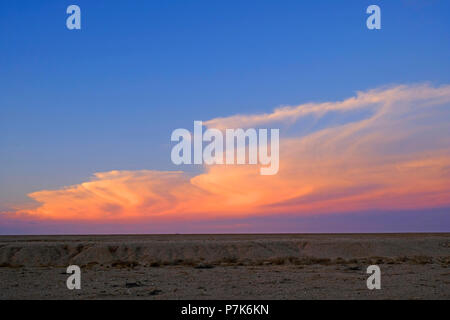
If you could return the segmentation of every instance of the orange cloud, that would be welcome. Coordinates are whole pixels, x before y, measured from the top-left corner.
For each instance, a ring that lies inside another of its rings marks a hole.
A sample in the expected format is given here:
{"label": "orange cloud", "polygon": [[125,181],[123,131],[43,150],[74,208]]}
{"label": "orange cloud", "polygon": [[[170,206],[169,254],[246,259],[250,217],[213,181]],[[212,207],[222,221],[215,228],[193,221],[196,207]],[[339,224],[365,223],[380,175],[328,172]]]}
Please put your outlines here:
{"label": "orange cloud", "polygon": [[[37,191],[28,196],[41,203],[36,209],[22,211],[40,217],[53,219],[118,220],[143,219],[158,220],[228,217],[285,213],[300,214],[311,214],[374,209],[401,209],[450,206],[450,86],[434,87],[427,85],[412,86],[401,86],[360,92],[354,97],[339,102],[315,103],[279,108],[268,114],[242,115],[213,119],[205,122],[206,126],[220,129],[229,128],[270,127],[280,128],[280,168],[277,175],[261,177],[258,166],[242,165],[206,165],[204,173],[194,176],[181,172],[137,171],[116,171],[97,173],[90,181],[56,190]],[[308,132],[295,133],[295,126],[312,116],[319,125]],[[339,116],[342,120],[337,123],[328,121],[330,117]]]}

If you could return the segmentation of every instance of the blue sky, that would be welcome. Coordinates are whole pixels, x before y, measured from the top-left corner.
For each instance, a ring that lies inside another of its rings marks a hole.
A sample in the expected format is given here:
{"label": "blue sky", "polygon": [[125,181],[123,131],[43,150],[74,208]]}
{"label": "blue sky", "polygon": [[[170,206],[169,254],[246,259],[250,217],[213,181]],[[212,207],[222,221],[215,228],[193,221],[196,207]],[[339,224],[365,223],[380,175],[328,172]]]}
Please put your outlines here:
{"label": "blue sky", "polygon": [[[345,99],[355,92],[389,84],[408,84],[428,81],[436,85],[450,83],[450,1],[141,1],[3,1],[0,5],[0,209],[6,210],[12,205],[26,201],[26,194],[41,189],[52,189],[81,182],[95,172],[112,170],[175,169],[170,160],[170,133],[177,127],[191,128],[194,120],[203,120],[240,113],[270,112],[276,106]],[[80,5],[82,13],[82,31],[70,31],[65,28],[66,8],[71,4]],[[370,31],[365,27],[366,9],[369,4],[378,4],[382,11],[382,30]]]}

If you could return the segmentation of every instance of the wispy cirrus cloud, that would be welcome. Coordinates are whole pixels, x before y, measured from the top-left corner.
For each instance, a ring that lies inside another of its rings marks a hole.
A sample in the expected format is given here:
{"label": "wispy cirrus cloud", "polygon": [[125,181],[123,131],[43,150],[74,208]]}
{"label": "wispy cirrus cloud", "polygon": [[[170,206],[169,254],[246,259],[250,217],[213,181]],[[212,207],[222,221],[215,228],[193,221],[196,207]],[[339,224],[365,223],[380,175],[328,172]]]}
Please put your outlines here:
{"label": "wispy cirrus cloud", "polygon": [[[279,108],[268,114],[240,115],[213,119],[203,123],[210,128],[280,127],[280,169],[276,176],[260,176],[258,167],[245,165],[227,166],[218,165],[206,166],[203,173],[193,176],[180,172],[166,172],[146,170],[134,171],[115,171],[96,173],[89,181],[56,190],[41,190],[28,195],[41,204],[34,209],[21,211],[33,216],[52,219],[106,220],[114,221],[131,220],[169,221],[177,219],[209,219],[258,215],[294,214],[303,215],[337,212],[351,212],[375,209],[395,210],[442,207],[450,205],[450,85],[435,87],[427,84],[410,86],[404,85],[359,92],[355,96],[338,102],[313,103]],[[291,127],[310,119],[312,117],[322,125],[299,135],[294,132],[284,134]],[[337,123],[329,120],[345,114],[346,119]]]}
{"label": "wispy cirrus cloud", "polygon": [[[275,123],[292,123],[299,120],[300,118],[312,115],[320,118],[331,112],[349,112],[374,107],[379,115],[383,114],[383,111],[397,113],[389,105],[400,103],[424,103],[429,106],[440,104],[449,103],[449,98],[448,93],[450,89],[448,85],[435,88],[425,84],[410,86],[402,85],[384,88],[375,89],[364,92],[357,92],[356,96],[337,102],[311,103],[302,104],[297,106],[286,106],[275,109],[272,113],[245,115],[237,115],[212,119],[203,123],[208,127],[220,129],[231,128],[243,128],[263,126]],[[409,104],[409,108],[413,107]]]}

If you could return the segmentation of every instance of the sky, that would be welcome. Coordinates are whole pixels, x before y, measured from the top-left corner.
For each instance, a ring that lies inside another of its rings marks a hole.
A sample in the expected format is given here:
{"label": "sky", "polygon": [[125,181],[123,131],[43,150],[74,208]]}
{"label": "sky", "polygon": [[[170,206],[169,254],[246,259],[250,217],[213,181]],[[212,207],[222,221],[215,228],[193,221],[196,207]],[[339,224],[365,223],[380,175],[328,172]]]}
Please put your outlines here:
{"label": "sky", "polygon": [[[85,233],[215,233],[252,232],[450,232],[450,3],[446,1],[393,0],[389,1],[109,1],[19,1],[0,2],[0,234]],[[178,128],[192,129],[194,120],[202,120],[207,128],[280,128],[280,170],[275,176],[260,176],[258,166],[174,165],[171,160],[171,132]],[[373,3],[381,7],[381,30],[368,30],[366,8]],[[71,3],[81,7],[81,30],[68,30],[66,9]]]}

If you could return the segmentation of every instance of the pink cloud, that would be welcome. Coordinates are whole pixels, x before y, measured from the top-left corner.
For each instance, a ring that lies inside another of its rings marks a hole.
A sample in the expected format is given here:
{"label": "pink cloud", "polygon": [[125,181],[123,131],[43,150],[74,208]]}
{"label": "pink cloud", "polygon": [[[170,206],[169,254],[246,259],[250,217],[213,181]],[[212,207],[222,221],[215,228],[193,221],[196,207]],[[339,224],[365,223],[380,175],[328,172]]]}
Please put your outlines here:
{"label": "pink cloud", "polygon": [[[258,166],[241,165],[227,166],[218,165],[206,166],[203,173],[193,176],[180,172],[142,170],[136,171],[115,171],[96,173],[89,181],[55,190],[42,190],[29,194],[41,204],[34,209],[18,211],[37,217],[62,220],[73,219],[87,220],[136,221],[143,219],[154,221],[169,221],[173,219],[209,219],[258,215],[294,214],[307,215],[343,211],[360,211],[374,209],[389,209],[426,208],[450,205],[450,127],[448,123],[450,112],[450,86],[434,87],[429,85],[399,86],[362,92],[344,101],[304,104],[299,106],[279,108],[268,114],[242,115],[213,119],[204,123],[211,128],[236,128],[281,126],[280,157],[280,169],[276,176],[260,176]],[[319,121],[326,115],[337,112],[351,114],[362,110],[371,110],[368,115],[354,119],[342,124],[322,128],[302,135],[283,136],[283,129],[312,114]]]}

